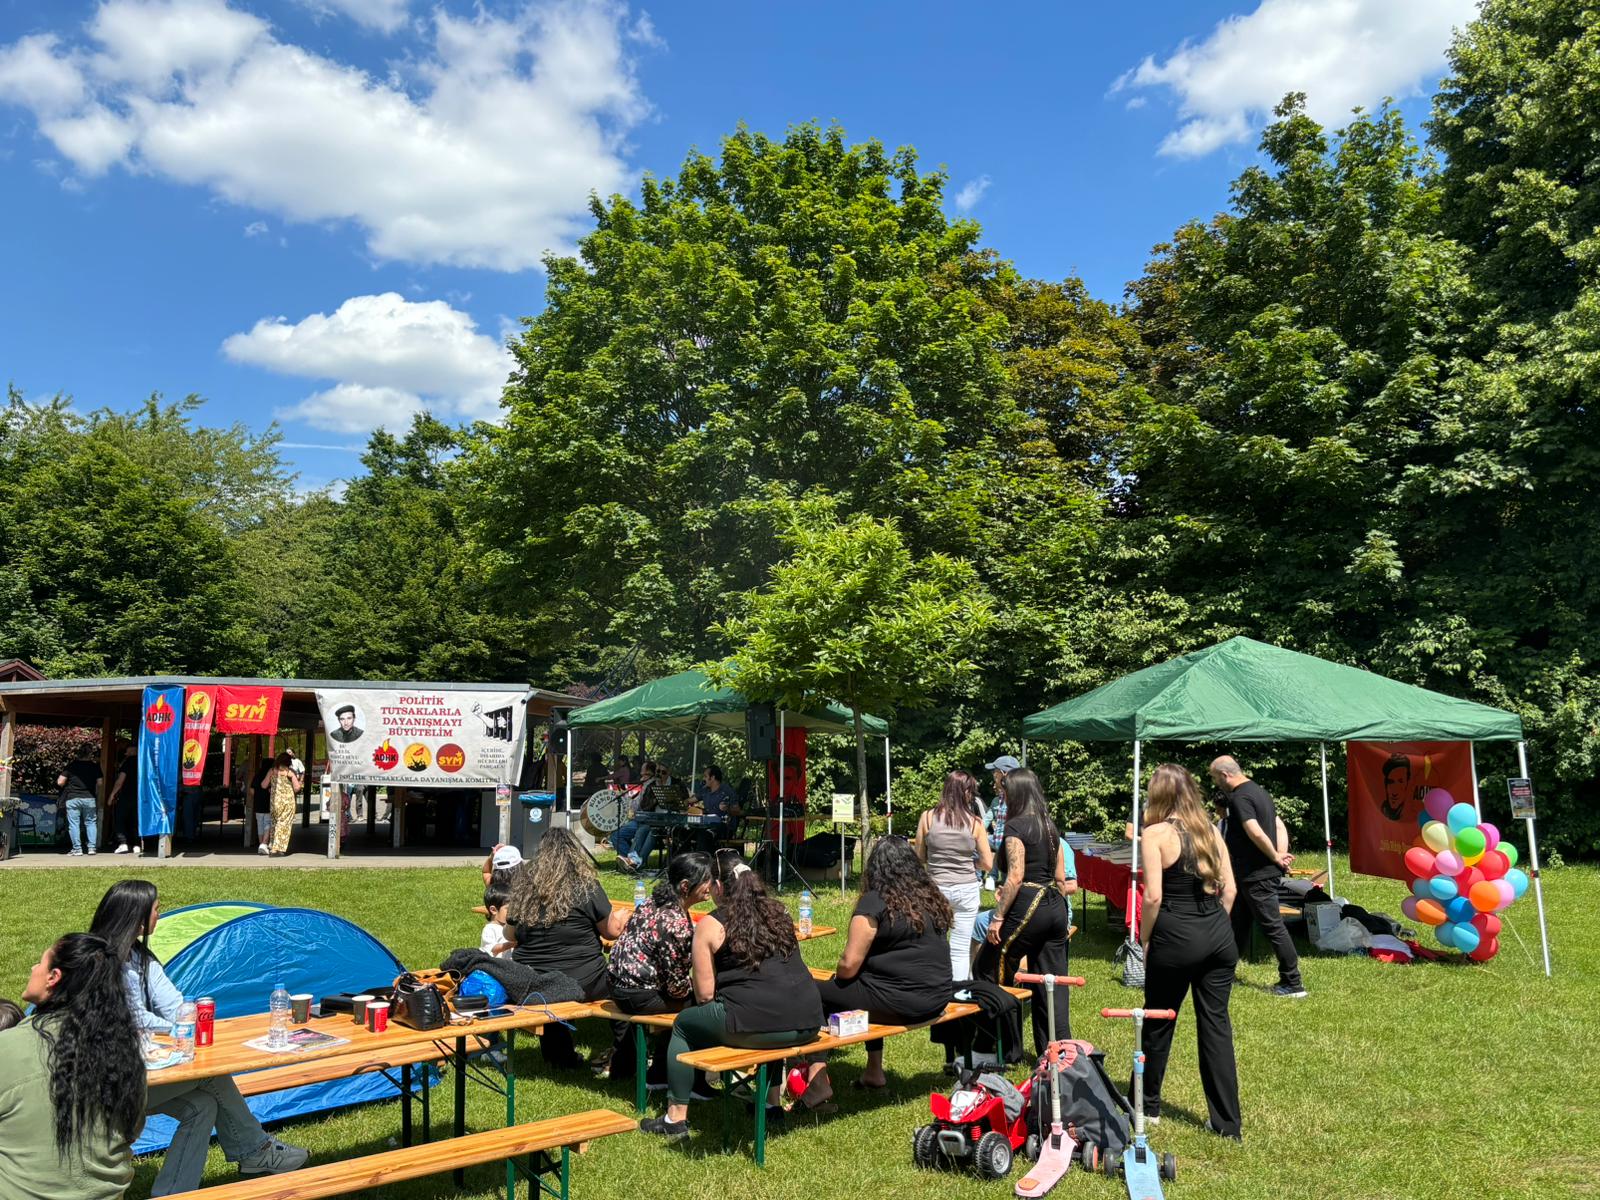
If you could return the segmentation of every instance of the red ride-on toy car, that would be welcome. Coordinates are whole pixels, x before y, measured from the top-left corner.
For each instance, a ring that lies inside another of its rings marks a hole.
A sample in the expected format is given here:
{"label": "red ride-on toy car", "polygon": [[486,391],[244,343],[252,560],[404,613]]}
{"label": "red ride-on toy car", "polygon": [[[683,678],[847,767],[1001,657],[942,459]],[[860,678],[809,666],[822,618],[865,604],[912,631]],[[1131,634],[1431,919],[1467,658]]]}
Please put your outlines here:
{"label": "red ride-on toy car", "polygon": [[1019,1088],[997,1074],[964,1072],[959,1087],[948,1096],[937,1093],[930,1095],[930,1109],[935,1122],[917,1128],[913,1135],[913,1163],[924,1169],[955,1167],[972,1169],[980,1178],[997,1179],[1009,1174],[1016,1151],[1028,1152],[1029,1133],[1026,1119],[1033,1081],[1030,1077]]}

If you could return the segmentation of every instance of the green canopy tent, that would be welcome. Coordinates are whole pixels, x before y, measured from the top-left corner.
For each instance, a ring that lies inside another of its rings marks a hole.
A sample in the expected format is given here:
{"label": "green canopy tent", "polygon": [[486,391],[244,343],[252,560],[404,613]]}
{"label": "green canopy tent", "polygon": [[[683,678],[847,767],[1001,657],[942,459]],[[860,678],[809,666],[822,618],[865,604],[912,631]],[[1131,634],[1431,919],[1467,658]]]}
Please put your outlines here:
{"label": "green canopy tent", "polygon": [[[744,731],[747,711],[756,705],[734,689],[715,686],[702,670],[690,669],[637,687],[573,711],[568,720],[568,792],[571,796],[571,730],[576,729],[628,729],[652,732],[690,732],[695,736],[691,775],[697,774],[699,735],[706,730]],[[802,710],[778,708],[775,713],[778,732],[778,779],[783,780],[785,730],[790,727],[831,734],[854,734],[856,725],[850,708],[825,700],[813,708]],[[884,738],[886,797],[892,829],[892,799],[887,790],[890,770],[889,725],[879,717],[862,714],[863,732]],[[779,888],[782,884],[785,822],[779,820]]]}
{"label": "green canopy tent", "polygon": [[[1144,669],[1024,719],[1024,737],[1037,740],[1132,741],[1134,756],[1134,877],[1138,880],[1139,787],[1141,746],[1144,741],[1317,741],[1321,749],[1325,832],[1330,890],[1333,882],[1326,749],[1328,741],[1515,741],[1522,775],[1528,775],[1521,719],[1513,713],[1406,684],[1370,672],[1237,636],[1211,647]],[[1529,849],[1547,973],[1549,959],[1533,820],[1528,820]],[[1472,771],[1475,808],[1480,810],[1474,753]]]}

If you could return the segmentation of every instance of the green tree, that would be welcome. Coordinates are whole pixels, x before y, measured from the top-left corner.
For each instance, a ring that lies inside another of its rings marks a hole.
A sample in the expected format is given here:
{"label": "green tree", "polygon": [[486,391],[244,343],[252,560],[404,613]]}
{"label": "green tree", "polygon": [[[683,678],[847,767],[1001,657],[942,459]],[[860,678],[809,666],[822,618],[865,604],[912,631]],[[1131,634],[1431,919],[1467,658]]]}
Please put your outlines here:
{"label": "green tree", "polygon": [[855,729],[859,816],[864,853],[869,849],[871,820],[866,784],[866,746],[861,714],[870,711],[888,718],[904,709],[920,707],[959,688],[976,668],[970,656],[987,623],[990,608],[969,565],[938,554],[915,558],[894,522],[861,515],[839,522],[832,501],[817,497],[797,507],[781,538],[790,555],[773,569],[768,585],[745,596],[739,614],[716,627],[734,648],[730,657],[705,666],[713,681],[755,699],[803,709],[834,699],[851,707]]}

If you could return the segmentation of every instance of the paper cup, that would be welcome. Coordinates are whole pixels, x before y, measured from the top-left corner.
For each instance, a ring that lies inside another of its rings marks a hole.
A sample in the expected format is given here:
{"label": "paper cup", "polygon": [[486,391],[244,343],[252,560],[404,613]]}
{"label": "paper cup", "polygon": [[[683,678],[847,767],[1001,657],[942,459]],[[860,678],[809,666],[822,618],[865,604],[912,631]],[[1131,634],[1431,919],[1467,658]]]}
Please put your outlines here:
{"label": "paper cup", "polygon": [[310,1009],[313,998],[311,994],[296,994],[291,996],[291,1021],[296,1024],[306,1024],[310,1018]]}
{"label": "paper cup", "polygon": [[366,1009],[366,1024],[369,1030],[374,1033],[383,1033],[387,1029],[390,1006],[387,1002],[377,1001],[368,1005]]}
{"label": "paper cup", "polygon": [[352,997],[352,1019],[355,1024],[363,1026],[366,1022],[366,1007],[374,1001],[374,997],[369,994],[362,994]]}

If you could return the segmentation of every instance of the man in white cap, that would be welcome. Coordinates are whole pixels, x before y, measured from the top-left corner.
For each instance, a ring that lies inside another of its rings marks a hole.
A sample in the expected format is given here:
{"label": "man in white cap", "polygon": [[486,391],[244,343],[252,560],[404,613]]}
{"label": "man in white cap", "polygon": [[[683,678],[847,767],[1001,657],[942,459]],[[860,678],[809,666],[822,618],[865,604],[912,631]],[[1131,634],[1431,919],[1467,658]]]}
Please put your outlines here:
{"label": "man in white cap", "polygon": [[1022,764],[1016,757],[1001,754],[996,760],[985,764],[985,769],[991,770],[994,789],[994,798],[989,810],[989,839],[991,848],[995,854],[995,877],[985,879],[986,890],[992,890],[1004,877],[1004,833],[1008,807],[1006,793],[1006,778],[1009,773],[1020,768]]}

